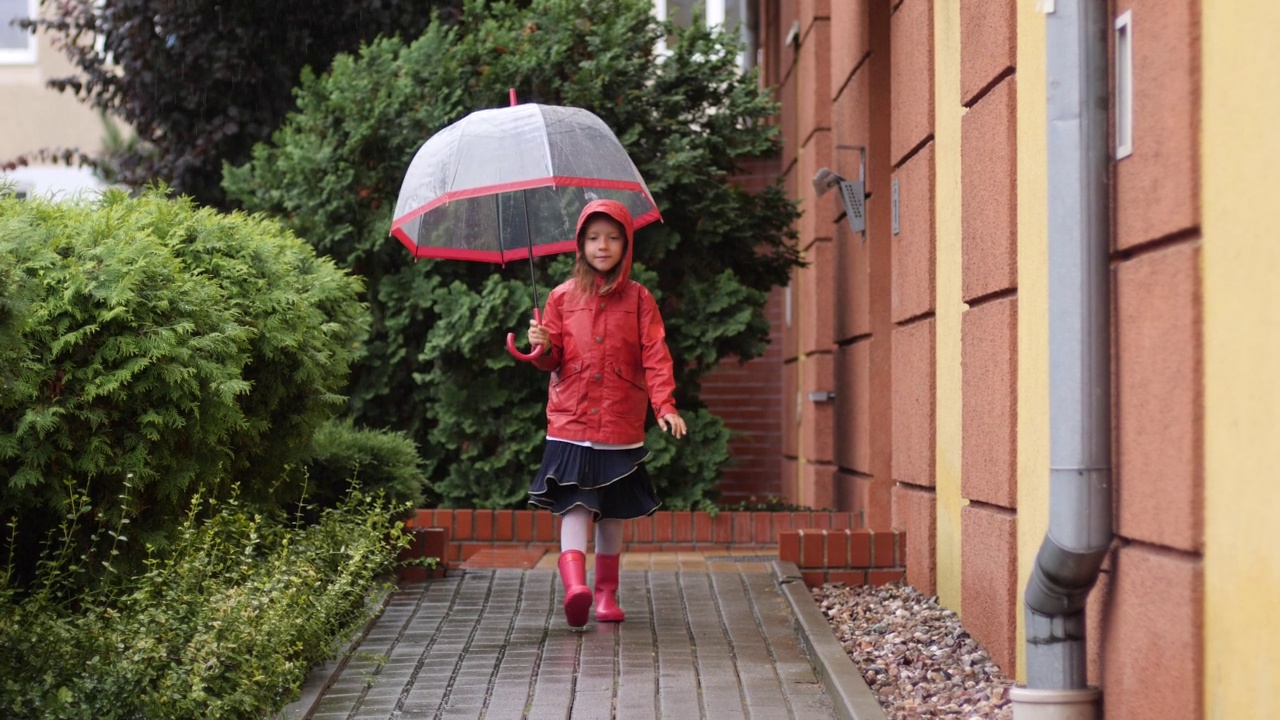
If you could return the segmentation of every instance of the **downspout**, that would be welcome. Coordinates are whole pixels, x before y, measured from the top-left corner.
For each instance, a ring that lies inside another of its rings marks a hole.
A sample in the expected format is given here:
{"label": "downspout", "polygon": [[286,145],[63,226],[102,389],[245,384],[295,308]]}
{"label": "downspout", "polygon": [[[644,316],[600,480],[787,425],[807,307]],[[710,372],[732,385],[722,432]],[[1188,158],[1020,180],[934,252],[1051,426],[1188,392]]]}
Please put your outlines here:
{"label": "downspout", "polygon": [[1027,686],[1013,689],[1014,720],[1037,718],[1097,718],[1098,689],[1087,687],[1085,608],[1112,539],[1110,376],[1109,193],[1107,3],[1100,0],[1067,0],[1046,14],[1049,317],[1050,523],[1025,591]]}

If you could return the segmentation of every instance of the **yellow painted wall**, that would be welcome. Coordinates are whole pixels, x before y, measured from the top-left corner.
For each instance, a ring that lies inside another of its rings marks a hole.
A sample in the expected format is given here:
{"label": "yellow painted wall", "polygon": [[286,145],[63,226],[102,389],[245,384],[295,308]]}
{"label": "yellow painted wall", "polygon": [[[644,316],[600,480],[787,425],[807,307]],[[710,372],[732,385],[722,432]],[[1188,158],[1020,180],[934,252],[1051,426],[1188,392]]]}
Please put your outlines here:
{"label": "yellow painted wall", "polygon": [[37,62],[31,65],[22,64],[0,65],[0,93],[5,109],[0,115],[0,162],[44,148],[78,147],[87,153],[96,153],[101,147],[104,130],[96,111],[77,101],[71,93],[61,93],[46,86],[47,80],[71,75],[75,69],[60,51],[54,48],[48,34],[40,34],[37,46]]}
{"label": "yellow painted wall", "polygon": [[1017,613],[1017,680],[1025,682],[1025,629],[1021,598],[1038,550],[1049,525],[1049,385],[1048,350],[1047,145],[1045,43],[1045,17],[1032,2],[1019,2],[1017,46],[1017,215],[1018,235],[1017,258],[1018,273],[1017,384]]}
{"label": "yellow painted wall", "polygon": [[1280,241],[1276,240],[1280,222],[1280,131],[1280,43],[1276,43],[1276,28],[1280,28],[1280,5],[1271,0],[1202,0],[1202,165],[1205,439],[1205,716],[1216,719],[1280,718],[1280,540]]}
{"label": "yellow painted wall", "polygon": [[962,274],[961,119],[965,111],[960,102],[961,68],[960,21],[959,4],[950,0],[936,0],[934,8],[936,189],[936,326],[936,458],[937,570],[936,587],[940,604],[961,613],[961,510],[963,503],[961,490],[962,424],[961,321],[966,306],[962,299]]}

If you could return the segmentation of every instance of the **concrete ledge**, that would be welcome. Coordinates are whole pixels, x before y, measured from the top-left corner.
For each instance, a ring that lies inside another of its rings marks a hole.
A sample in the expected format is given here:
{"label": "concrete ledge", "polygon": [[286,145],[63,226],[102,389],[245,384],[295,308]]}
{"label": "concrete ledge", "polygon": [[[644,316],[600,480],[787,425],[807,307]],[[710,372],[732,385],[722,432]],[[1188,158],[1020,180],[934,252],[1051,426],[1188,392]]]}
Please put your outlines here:
{"label": "concrete ledge", "polygon": [[779,587],[792,609],[804,647],[826,691],[844,720],[885,720],[886,716],[879,702],[831,631],[830,625],[815,604],[798,568],[793,562],[773,561],[771,568]]}

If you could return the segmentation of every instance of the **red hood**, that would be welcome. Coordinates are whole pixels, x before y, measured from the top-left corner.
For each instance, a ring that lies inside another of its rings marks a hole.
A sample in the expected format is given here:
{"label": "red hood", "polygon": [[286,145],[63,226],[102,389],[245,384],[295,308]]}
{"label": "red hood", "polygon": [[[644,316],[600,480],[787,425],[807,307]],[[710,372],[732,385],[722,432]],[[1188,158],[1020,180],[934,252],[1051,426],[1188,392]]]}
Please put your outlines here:
{"label": "red hood", "polygon": [[[584,207],[578,219],[575,237],[580,236],[584,225],[590,215],[597,213],[606,214],[621,224],[625,231],[626,239],[626,249],[621,262],[621,272],[615,287],[623,285],[629,278],[632,265],[632,256],[634,245],[634,238],[633,221],[630,213],[626,206],[618,201],[606,199],[599,199],[590,202]],[[580,250],[576,252],[580,255]]]}

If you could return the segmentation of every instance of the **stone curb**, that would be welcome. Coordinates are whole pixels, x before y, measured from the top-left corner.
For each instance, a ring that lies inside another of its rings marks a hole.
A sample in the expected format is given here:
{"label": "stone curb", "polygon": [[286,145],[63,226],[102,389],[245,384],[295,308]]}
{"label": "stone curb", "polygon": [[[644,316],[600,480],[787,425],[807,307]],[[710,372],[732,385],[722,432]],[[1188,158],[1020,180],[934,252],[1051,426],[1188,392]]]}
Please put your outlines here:
{"label": "stone curb", "polygon": [[795,616],[802,641],[823,685],[843,720],[886,720],[886,716],[879,702],[831,631],[831,627],[813,600],[797,566],[792,562],[772,561],[771,569]]}
{"label": "stone curb", "polygon": [[377,594],[370,598],[370,604],[375,607],[372,616],[363,626],[355,630],[345,642],[338,641],[343,646],[335,654],[333,658],[312,668],[305,679],[300,689],[298,698],[288,704],[273,716],[277,720],[304,720],[312,716],[319,701],[345,668],[349,660],[352,649],[358,646],[370,632],[385,610],[395,589],[389,586],[381,589]]}

